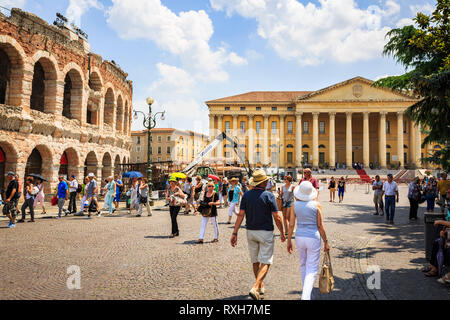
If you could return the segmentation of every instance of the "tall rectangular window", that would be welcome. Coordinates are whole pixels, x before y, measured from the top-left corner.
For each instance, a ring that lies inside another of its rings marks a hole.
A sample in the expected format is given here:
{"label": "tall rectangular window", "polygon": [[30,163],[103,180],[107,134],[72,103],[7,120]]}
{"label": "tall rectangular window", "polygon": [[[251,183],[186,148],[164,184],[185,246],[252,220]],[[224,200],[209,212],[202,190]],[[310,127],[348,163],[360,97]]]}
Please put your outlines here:
{"label": "tall rectangular window", "polygon": [[158,150],[158,154],[161,154],[162,153],[161,148],[159,145]]}
{"label": "tall rectangular window", "polygon": [[391,163],[391,156],[389,152],[387,153],[386,154],[386,162],[389,166]]}
{"label": "tall rectangular window", "polygon": [[255,152],[255,163],[261,163],[261,153],[259,152]]}
{"label": "tall rectangular window", "polygon": [[324,121],[320,121],[319,124],[319,132],[320,134],[324,134],[325,132],[325,123]]}
{"label": "tall rectangular window", "polygon": [[291,152],[287,152],[287,162],[289,163],[293,163],[293,153]]}
{"label": "tall rectangular window", "polygon": [[271,128],[272,134],[277,134],[277,123],[276,121],[272,121],[272,125]]}
{"label": "tall rectangular window", "polygon": [[256,121],[256,133],[259,134],[261,133],[261,121]]}
{"label": "tall rectangular window", "polygon": [[403,133],[407,133],[407,123],[405,119],[403,122]]}
{"label": "tall rectangular window", "polygon": [[308,152],[303,152],[303,156],[302,163],[306,163],[308,162],[308,158],[309,154]]}
{"label": "tall rectangular window", "polygon": [[404,165],[408,164],[407,163],[407,153],[405,152],[403,156],[404,158]]}
{"label": "tall rectangular window", "polygon": [[261,111],[261,107],[256,107],[256,109],[257,111]]}
{"label": "tall rectangular window", "polygon": [[141,138],[139,135],[137,138],[137,144],[140,144],[141,142]]}
{"label": "tall rectangular window", "polygon": [[171,141],[171,137],[169,136],[167,136],[167,141],[170,142]]}
{"label": "tall rectangular window", "polygon": [[158,142],[162,142],[162,137],[160,136],[158,136]]}
{"label": "tall rectangular window", "polygon": [[244,134],[246,129],[246,127],[245,129],[246,125],[245,121],[241,121],[240,124],[240,130],[241,134]]}
{"label": "tall rectangular window", "polygon": [[292,121],[288,121],[287,124],[287,126],[288,134],[292,134],[293,132],[293,123]]}
{"label": "tall rectangular window", "polygon": [[325,154],[324,152],[320,152],[319,155],[319,162],[320,164],[324,164],[325,162]]}
{"label": "tall rectangular window", "polygon": [[171,147],[169,147],[171,146],[167,147],[167,154],[170,154],[171,152]]}
{"label": "tall rectangular window", "polygon": [[386,121],[386,134],[390,134],[390,121]]}
{"label": "tall rectangular window", "polygon": [[141,147],[139,146],[136,147],[136,152],[139,152],[137,153],[141,152]]}
{"label": "tall rectangular window", "polygon": [[303,129],[303,133],[308,134],[309,132],[309,123],[310,122],[306,121],[304,123]]}
{"label": "tall rectangular window", "polygon": [[225,132],[228,133],[230,132],[230,121],[225,121]]}

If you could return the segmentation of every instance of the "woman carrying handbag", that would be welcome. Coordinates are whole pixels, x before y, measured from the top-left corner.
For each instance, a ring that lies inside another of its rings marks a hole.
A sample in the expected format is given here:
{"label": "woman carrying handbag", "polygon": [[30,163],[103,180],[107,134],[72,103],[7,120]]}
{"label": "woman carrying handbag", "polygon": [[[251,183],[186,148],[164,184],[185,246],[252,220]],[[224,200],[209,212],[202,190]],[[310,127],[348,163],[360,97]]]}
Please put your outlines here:
{"label": "woman carrying handbag", "polygon": [[214,191],[214,183],[208,183],[207,187],[207,191],[204,196],[204,198],[201,202],[197,212],[195,214],[201,213],[202,217],[202,222],[199,239],[196,243],[199,244],[203,244],[203,240],[207,224],[210,219],[214,229],[214,238],[212,244],[218,242],[219,231],[217,221],[217,206],[220,205],[219,195]]}
{"label": "woman carrying handbag", "polygon": [[168,237],[173,238],[179,235],[179,230],[178,228],[177,217],[182,205],[183,207],[186,203],[186,199],[185,201],[186,195],[182,191],[178,184],[176,178],[169,178],[169,187],[166,194],[166,199],[169,203],[170,215],[171,219],[172,231],[171,235]]}
{"label": "woman carrying handbag", "polygon": [[315,200],[317,196],[317,191],[309,181],[304,181],[294,189],[294,196],[296,200],[294,206],[294,214],[291,214],[287,242],[287,250],[290,255],[293,251],[292,240],[291,240],[296,220],[297,218],[297,229],[295,237],[297,248],[299,254],[301,275],[303,288],[301,300],[312,300],[312,291],[314,283],[319,267],[321,240],[324,240],[324,250],[326,253],[330,250],[324,227],[322,223],[322,206]]}

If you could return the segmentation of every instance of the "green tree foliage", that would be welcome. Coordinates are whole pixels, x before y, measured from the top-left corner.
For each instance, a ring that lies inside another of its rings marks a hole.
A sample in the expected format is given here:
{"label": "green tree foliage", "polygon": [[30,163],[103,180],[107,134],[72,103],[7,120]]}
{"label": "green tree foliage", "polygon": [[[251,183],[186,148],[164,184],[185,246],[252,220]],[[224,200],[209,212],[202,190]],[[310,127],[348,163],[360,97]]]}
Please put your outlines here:
{"label": "green tree foliage", "polygon": [[449,18],[450,6],[450,0],[437,0],[435,11],[429,16],[419,12],[414,19],[416,27],[411,25],[398,29],[394,29],[387,33],[389,40],[384,49],[383,54],[392,57],[406,68],[406,73],[399,76],[391,76],[375,81],[374,86],[385,87],[413,94],[421,100],[407,109],[407,114],[414,122],[420,122],[424,128],[422,132],[428,135],[425,139],[424,145],[430,143],[434,145],[438,144],[442,146],[442,150],[434,150],[434,154],[425,160],[438,164],[447,172],[450,168],[450,106],[449,102],[450,82],[450,38],[449,34],[450,24]]}

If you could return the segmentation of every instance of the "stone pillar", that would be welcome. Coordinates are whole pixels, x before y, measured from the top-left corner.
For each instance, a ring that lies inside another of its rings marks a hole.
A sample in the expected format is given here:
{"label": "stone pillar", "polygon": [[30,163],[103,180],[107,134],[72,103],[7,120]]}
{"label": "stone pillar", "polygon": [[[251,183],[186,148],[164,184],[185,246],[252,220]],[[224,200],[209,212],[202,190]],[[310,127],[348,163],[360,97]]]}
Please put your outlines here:
{"label": "stone pillar", "polygon": [[269,117],[268,115],[264,115],[264,121],[263,148],[263,155],[262,160],[264,165],[268,165],[269,163],[269,159],[268,155],[269,149],[268,145],[269,143],[269,131],[270,133],[269,124]]}
{"label": "stone pillar", "polygon": [[335,158],[335,117],[336,113],[334,112],[330,112],[329,115],[329,164],[330,168],[335,168],[336,159]]}
{"label": "stone pillar", "polygon": [[302,127],[303,129],[302,120],[302,112],[296,112],[296,140],[295,151],[296,149],[295,156],[295,163],[297,168],[301,168],[302,166]]}
{"label": "stone pillar", "polygon": [[[210,142],[211,142],[215,139],[215,135],[214,137],[216,131],[215,126],[215,116],[211,114],[209,114],[209,130]],[[216,151],[214,149],[211,153],[211,157],[215,157],[215,155]]]}
{"label": "stone pillar", "polygon": [[319,164],[319,150],[318,146],[319,134],[319,127],[318,122],[319,112],[314,112],[312,113],[313,117],[313,132],[312,130],[313,136],[313,160],[313,164],[312,164],[314,168],[318,168]]}
{"label": "stone pillar", "polygon": [[[237,115],[233,115],[233,122],[232,139],[234,140],[236,136],[236,140],[235,141],[239,144],[240,144],[239,133],[238,121],[238,117]],[[231,150],[231,151],[233,155],[233,161],[239,161],[237,157],[237,156],[233,150]]]}
{"label": "stone pillar", "polygon": [[370,148],[369,131],[370,133],[369,124],[369,112],[363,112],[363,164],[365,168],[369,168],[370,162]]}
{"label": "stone pillar", "polygon": [[352,112],[346,112],[346,165],[348,169],[352,169]]}
{"label": "stone pillar", "polygon": [[379,139],[379,155],[380,165],[382,169],[386,169],[386,116],[387,112],[380,112],[380,121],[379,128],[380,126]]}
{"label": "stone pillar", "polygon": [[414,124],[413,120],[410,120],[410,127],[409,144],[409,148],[410,152],[409,157],[409,163],[413,168],[415,165],[416,161],[415,156],[416,158],[416,145],[415,141],[416,131],[416,127]]}
{"label": "stone pillar", "polygon": [[253,130],[254,124],[254,117],[253,115],[249,115],[248,118],[248,159],[250,164],[254,164],[254,152],[255,148],[254,137],[254,128]]}
{"label": "stone pillar", "polygon": [[[216,130],[215,135],[216,136],[223,132],[223,117],[222,115],[218,115],[218,125]],[[218,158],[223,158],[223,153],[224,145],[223,140],[218,146],[216,150],[218,151],[216,153]]]}
{"label": "stone pillar", "polygon": [[417,168],[421,168],[422,167],[421,158],[421,125],[419,121],[416,125],[415,136],[415,143],[416,147],[415,151],[416,151],[415,159],[415,163]]}
{"label": "stone pillar", "polygon": [[399,159],[400,166],[403,167],[404,165],[404,148],[403,129],[403,111],[399,111],[398,113],[397,111],[397,152]]}
{"label": "stone pillar", "polygon": [[281,115],[279,116],[280,128],[279,139],[280,139],[279,143],[280,143],[279,165],[280,168],[284,168],[285,166],[285,151],[286,147],[285,142],[285,115]]}

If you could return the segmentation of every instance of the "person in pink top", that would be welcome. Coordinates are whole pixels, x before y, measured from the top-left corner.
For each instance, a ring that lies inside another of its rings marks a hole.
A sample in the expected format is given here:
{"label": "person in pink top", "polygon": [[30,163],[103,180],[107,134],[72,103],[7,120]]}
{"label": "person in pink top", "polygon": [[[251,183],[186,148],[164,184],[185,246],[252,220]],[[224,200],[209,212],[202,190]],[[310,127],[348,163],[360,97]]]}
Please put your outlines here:
{"label": "person in pink top", "polygon": [[304,177],[301,180],[299,184],[299,185],[304,181],[309,181],[317,191],[317,197],[318,199],[319,189],[319,184],[318,180],[313,177],[312,176],[311,169],[307,168],[303,170]]}

